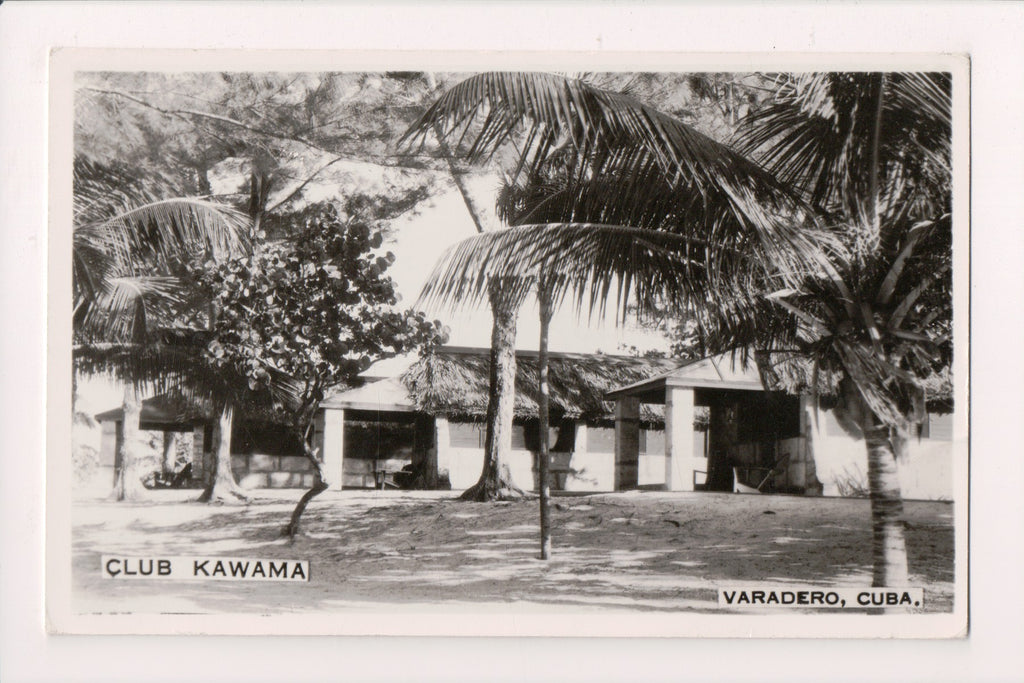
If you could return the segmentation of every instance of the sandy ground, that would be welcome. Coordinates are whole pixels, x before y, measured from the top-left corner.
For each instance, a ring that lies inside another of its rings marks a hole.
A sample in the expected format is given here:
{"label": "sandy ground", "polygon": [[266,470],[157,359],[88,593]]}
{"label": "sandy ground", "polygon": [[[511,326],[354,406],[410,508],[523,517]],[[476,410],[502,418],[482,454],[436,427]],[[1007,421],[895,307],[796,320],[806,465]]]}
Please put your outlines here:
{"label": "sandy ground", "polygon": [[[195,491],[156,491],[153,501],[137,505],[81,500],[73,506],[72,608],[78,613],[253,613],[330,612],[427,603],[451,606],[502,603],[528,604],[551,609],[610,609],[718,612],[716,587],[731,582],[870,586],[870,518],[867,500],[701,493],[634,492],[555,498],[553,558],[546,563],[538,559],[537,501],[490,504],[458,502],[451,493],[350,491],[324,494],[312,503],[304,518],[304,534],[293,542],[278,535],[300,491],[264,492],[249,506],[209,506],[189,502]],[[101,554],[140,557],[188,555],[309,560],[312,574],[308,583],[221,581],[118,581],[101,578]],[[906,503],[907,539],[912,584],[925,587],[925,612],[946,612],[952,610],[954,549],[951,504],[938,502]]]}

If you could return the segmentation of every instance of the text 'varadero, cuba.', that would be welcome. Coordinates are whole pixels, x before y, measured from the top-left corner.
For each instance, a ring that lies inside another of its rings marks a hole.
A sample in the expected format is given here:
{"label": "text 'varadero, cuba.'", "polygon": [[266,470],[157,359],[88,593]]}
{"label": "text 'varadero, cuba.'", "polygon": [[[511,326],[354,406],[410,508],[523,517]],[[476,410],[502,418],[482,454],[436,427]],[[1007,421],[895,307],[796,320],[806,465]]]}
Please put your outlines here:
{"label": "text 'varadero, cuba.'", "polygon": [[718,588],[718,607],[797,608],[846,609],[851,608],[898,608],[917,609],[922,607],[924,602],[923,588],[918,587],[882,588],[790,586],[762,586],[752,587],[747,586],[732,588]]}
{"label": "text 'varadero, cuba.'", "polygon": [[308,582],[310,574],[309,561],[269,559],[198,557],[126,557],[104,555],[101,559],[101,570],[105,579],[215,580],[266,581],[297,581]]}

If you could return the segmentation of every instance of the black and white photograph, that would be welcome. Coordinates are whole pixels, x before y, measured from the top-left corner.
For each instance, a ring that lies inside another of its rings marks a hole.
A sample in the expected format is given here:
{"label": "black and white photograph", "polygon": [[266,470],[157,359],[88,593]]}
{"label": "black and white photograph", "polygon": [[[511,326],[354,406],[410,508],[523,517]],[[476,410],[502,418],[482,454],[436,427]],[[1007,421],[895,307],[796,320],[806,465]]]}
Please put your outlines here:
{"label": "black and white photograph", "polygon": [[4,452],[0,546],[0,678],[6,681],[548,680],[999,681],[1019,678],[1024,521],[1020,334],[1023,92],[1024,3],[251,3],[25,3],[0,6],[0,300]]}
{"label": "black and white photograph", "polygon": [[620,614],[668,617],[670,632],[689,633],[702,615],[732,615],[740,632],[751,615],[803,615],[806,633],[827,631],[851,616],[901,619],[876,633],[955,637],[967,627],[962,548],[967,464],[964,377],[953,368],[965,309],[956,305],[955,251],[954,91],[967,92],[965,64],[936,58],[933,63],[827,70],[332,70],[74,70],[71,76],[71,369],[69,613],[72,617],[390,613],[571,615],[600,625]]}

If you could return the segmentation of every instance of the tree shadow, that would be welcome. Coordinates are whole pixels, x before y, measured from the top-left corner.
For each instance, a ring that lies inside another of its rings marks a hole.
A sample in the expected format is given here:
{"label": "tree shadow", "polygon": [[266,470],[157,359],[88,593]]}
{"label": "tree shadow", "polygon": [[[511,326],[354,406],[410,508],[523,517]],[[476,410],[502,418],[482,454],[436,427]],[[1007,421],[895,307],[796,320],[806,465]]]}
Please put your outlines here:
{"label": "tree shadow", "polygon": [[[568,609],[625,609],[651,611],[717,611],[717,586],[732,583],[781,582],[834,585],[870,576],[871,544],[870,517],[865,506],[839,501],[730,496],[709,500],[696,496],[624,500],[598,496],[569,500],[553,513],[554,549],[551,561],[538,560],[539,538],[534,500],[500,505],[410,500],[371,505],[324,505],[308,510],[303,534],[291,540],[280,536],[289,506],[255,506],[218,512],[176,524],[143,516],[120,525],[86,524],[73,528],[75,593],[100,598],[87,604],[118,612],[139,604],[160,611],[161,599],[179,611],[185,603],[201,613],[247,613],[264,614],[373,608],[373,604],[541,603]],[[101,578],[98,555],[115,553],[133,556],[157,554],[309,560],[312,574],[308,583],[228,581],[110,581]],[[953,526],[941,504],[909,504],[907,542],[911,571],[919,582],[951,592],[953,573]]]}

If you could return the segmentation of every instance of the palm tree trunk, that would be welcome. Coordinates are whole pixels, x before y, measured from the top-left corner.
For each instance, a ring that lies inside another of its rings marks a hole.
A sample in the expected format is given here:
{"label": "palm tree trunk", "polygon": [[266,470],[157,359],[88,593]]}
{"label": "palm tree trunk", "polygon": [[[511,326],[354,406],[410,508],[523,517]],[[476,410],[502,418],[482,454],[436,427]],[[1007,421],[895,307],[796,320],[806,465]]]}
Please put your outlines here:
{"label": "palm tree trunk", "polygon": [[[515,350],[516,320],[521,302],[516,302],[503,295],[500,283],[492,283],[489,298],[493,321],[492,326],[490,376],[485,441],[485,456],[481,476],[477,483],[459,497],[463,500],[484,501],[522,497],[523,492],[514,485],[506,462],[511,450],[511,436],[515,394]],[[439,126],[434,124],[433,129],[453,181],[479,234],[485,232],[484,214],[472,196],[464,181],[462,173],[457,167],[453,155]],[[427,78],[431,88],[436,86],[432,74],[427,73]]]}
{"label": "palm tree trunk", "polygon": [[884,106],[884,92],[886,77],[884,73],[878,75],[876,107],[871,142],[871,155],[869,168],[868,205],[868,217],[875,238],[880,235],[879,199],[879,188],[880,156],[882,129],[882,121]]}
{"label": "palm tree trunk", "polygon": [[477,483],[462,494],[461,499],[479,501],[502,500],[520,498],[525,494],[513,483],[507,461],[511,451],[511,435],[514,411],[516,366],[515,351],[516,321],[521,302],[510,297],[500,281],[494,281],[490,287],[489,298],[493,315],[489,379],[489,396],[486,420],[485,448],[483,470]]}
{"label": "palm tree trunk", "polygon": [[475,200],[464,182],[463,171],[458,168],[442,133],[436,124],[434,128],[440,148],[448,166],[449,174],[460,193],[469,214],[473,221],[478,233],[482,233],[486,231],[484,223],[484,213]]}
{"label": "palm tree trunk", "polygon": [[550,324],[552,316],[552,298],[550,289],[542,276],[538,283],[538,295],[540,314],[540,334],[538,358],[538,370],[539,392],[538,402],[539,440],[539,472],[541,559],[548,560],[551,552],[550,492],[549,413],[550,394],[549,377],[549,356],[548,349]]}
{"label": "palm tree trunk", "polygon": [[868,485],[872,520],[872,558],[873,568],[872,583],[874,587],[900,587],[908,585],[908,565],[904,534],[903,506],[896,458],[902,450],[903,442],[898,436],[894,436],[895,430],[881,422],[864,401],[852,380],[845,378],[839,387],[843,398],[841,409],[851,424],[858,425],[864,438],[867,451]]}
{"label": "palm tree trunk", "polygon": [[211,449],[213,456],[213,478],[199,498],[198,502],[249,502],[249,498],[236,482],[232,471],[230,450],[231,446],[231,434],[233,422],[233,407],[231,403],[226,403],[213,429]]}
{"label": "palm tree trunk", "polygon": [[134,386],[129,381],[125,386],[123,398],[123,415],[121,425],[122,435],[120,447],[120,465],[111,498],[117,501],[132,501],[144,499],[146,491],[142,483],[142,473],[139,461],[140,457],[138,439],[141,408],[141,400]]}
{"label": "palm tree trunk", "polygon": [[[868,460],[868,476],[872,521],[873,587],[900,587],[908,585],[908,565],[904,533],[903,507],[896,458],[898,451],[898,445],[891,435],[891,428],[883,425],[865,425],[864,431]],[[874,421],[873,415],[869,420]]]}
{"label": "palm tree trunk", "polygon": [[208,196],[212,194],[212,186],[210,182],[208,169],[204,166],[200,166],[196,168],[197,180],[197,193],[201,196]]}

